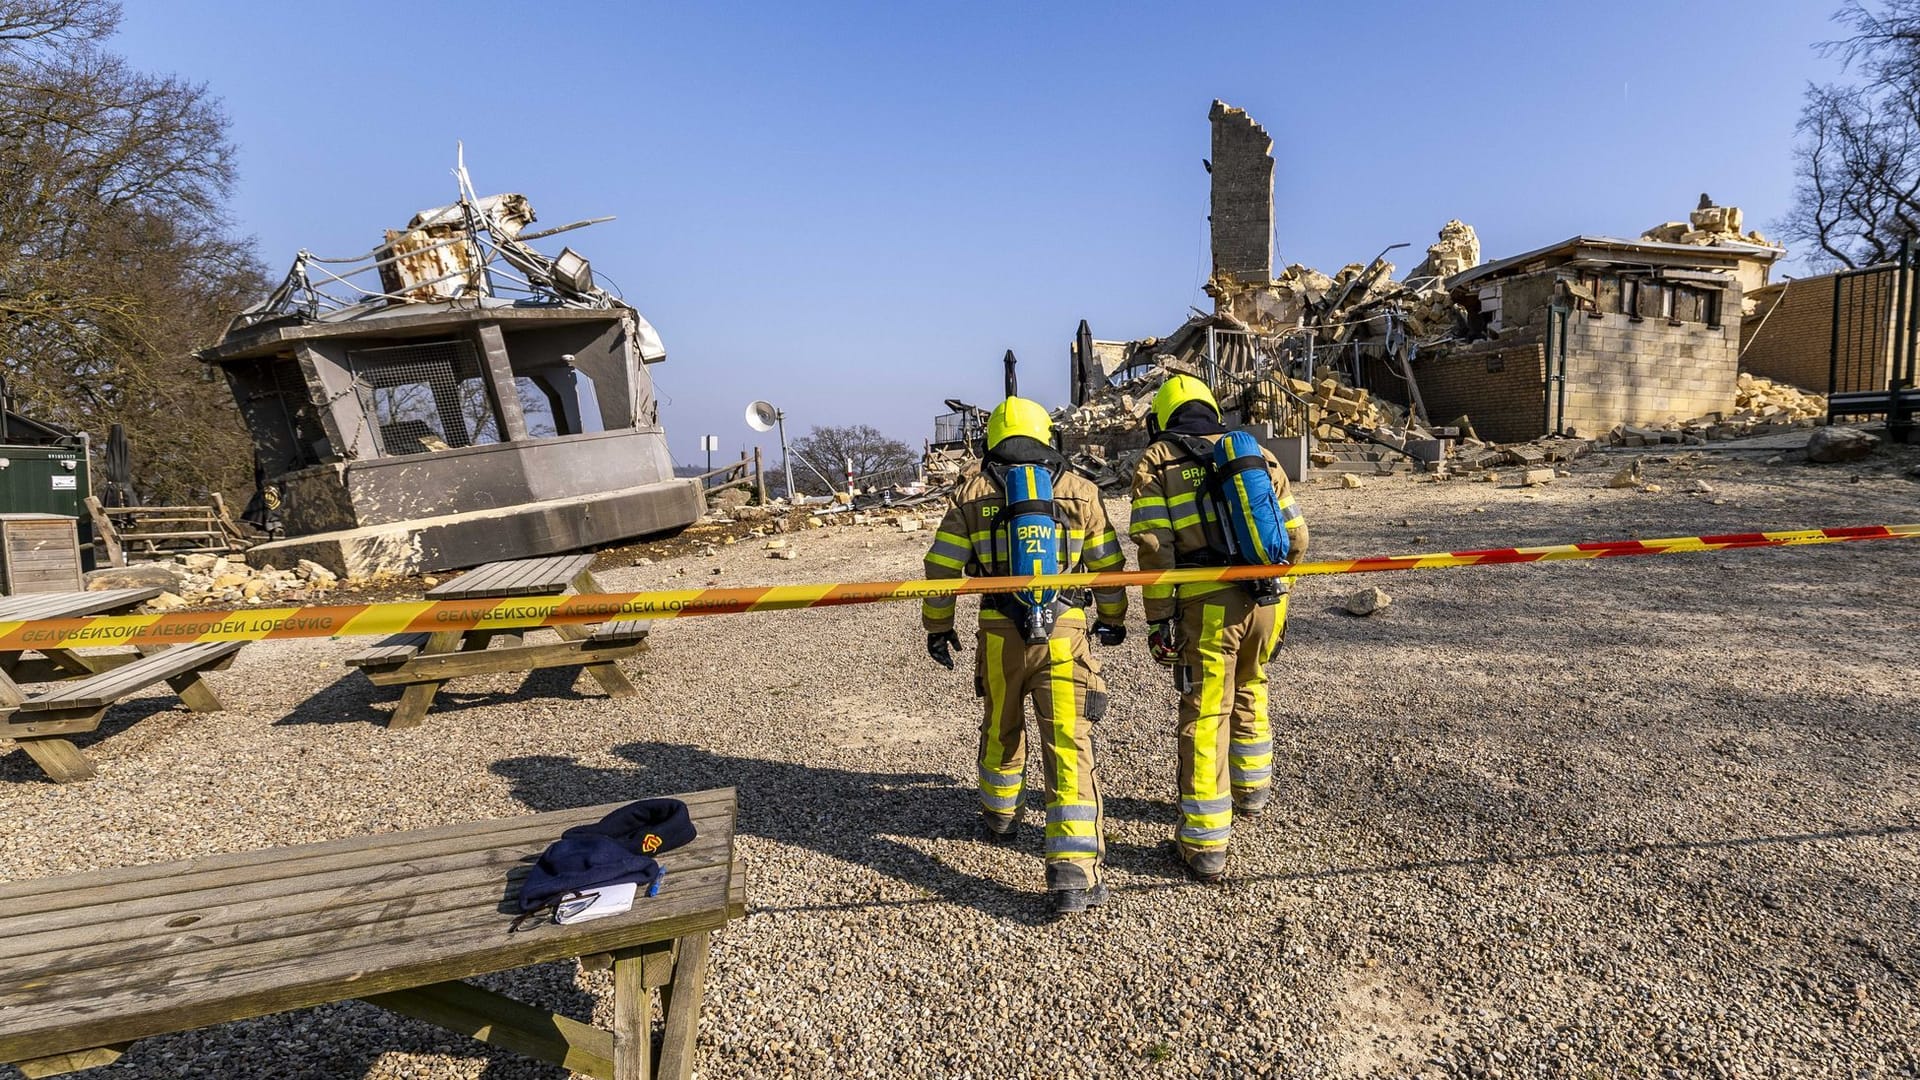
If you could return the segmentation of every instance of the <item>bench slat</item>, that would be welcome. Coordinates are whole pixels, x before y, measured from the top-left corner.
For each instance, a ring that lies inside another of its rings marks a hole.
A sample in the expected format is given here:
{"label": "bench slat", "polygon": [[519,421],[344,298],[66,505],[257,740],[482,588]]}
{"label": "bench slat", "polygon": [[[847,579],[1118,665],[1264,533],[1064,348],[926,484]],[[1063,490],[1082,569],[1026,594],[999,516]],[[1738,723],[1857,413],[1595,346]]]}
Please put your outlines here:
{"label": "bench slat", "polygon": [[[11,621],[32,618],[38,619],[74,617],[122,608],[130,608],[157,596],[164,590],[157,587],[143,587],[79,592],[34,594],[0,598],[0,620]],[[22,610],[31,611],[32,615],[20,614]]]}
{"label": "bench slat", "polygon": [[528,671],[575,665],[605,664],[636,655],[645,648],[643,639],[588,641],[584,633],[580,639],[542,645],[519,646],[511,649],[472,649],[456,652],[417,656],[401,664],[377,667],[366,665],[363,669],[375,685],[401,685],[438,682],[477,675]]}
{"label": "bench slat", "polygon": [[588,639],[597,642],[615,642],[638,641],[647,637],[655,619],[629,619],[600,624],[591,631]]}
{"label": "bench slat", "polygon": [[351,667],[382,666],[401,663],[414,658],[426,644],[430,635],[425,633],[397,634],[381,640],[373,647],[345,659],[344,664]]}
{"label": "bench slat", "polygon": [[[195,939],[193,926],[174,927],[179,952],[148,959],[110,959],[92,942],[61,953],[39,953],[47,967],[0,966],[0,1061],[35,1058],[307,1006],[480,975],[588,954],[617,951],[715,928],[744,913],[744,901],[732,887],[737,878],[732,847],[734,810],[729,789],[723,802],[707,801],[695,820],[702,839],[662,859],[669,872],[660,897],[643,900],[627,915],[563,927],[544,923],[523,934],[506,934],[508,877],[503,871],[492,883],[437,891],[419,865],[387,862],[390,882],[405,884],[410,876],[420,897],[468,897],[467,902],[420,914],[392,901],[357,905],[343,914],[330,908],[239,923],[245,941],[213,931],[204,946]],[[547,836],[508,848],[507,853],[533,854],[562,827],[605,807],[518,819],[544,828]],[[52,977],[41,972],[67,963],[68,956],[96,961]],[[374,915],[364,927],[342,929],[338,919]],[[9,911],[41,906],[29,896],[24,905],[6,905]],[[50,895],[73,896],[50,881]]]}
{"label": "bench slat", "polygon": [[144,656],[132,662],[89,677],[64,684],[55,689],[28,699],[20,705],[20,712],[29,714],[42,711],[110,706],[146,687],[206,666],[240,650],[244,642],[208,642],[180,646]]}
{"label": "bench slat", "polygon": [[[623,801],[526,816],[507,817],[422,829],[349,837],[303,845],[224,853],[193,859],[95,871],[54,878],[0,884],[0,938],[12,933],[21,922],[57,908],[93,907],[155,896],[163,890],[153,882],[168,882],[167,892],[226,887],[351,867],[374,867],[443,854],[517,844],[542,835],[555,836],[569,826],[596,821],[627,802]],[[733,800],[734,788],[721,788],[674,796],[685,802],[697,824]],[[32,905],[21,902],[32,896]]]}
{"label": "bench slat", "polygon": [[550,595],[562,592],[583,572],[589,568],[595,556],[587,553],[486,564],[429,590],[426,596],[430,599],[504,598],[527,595]]}

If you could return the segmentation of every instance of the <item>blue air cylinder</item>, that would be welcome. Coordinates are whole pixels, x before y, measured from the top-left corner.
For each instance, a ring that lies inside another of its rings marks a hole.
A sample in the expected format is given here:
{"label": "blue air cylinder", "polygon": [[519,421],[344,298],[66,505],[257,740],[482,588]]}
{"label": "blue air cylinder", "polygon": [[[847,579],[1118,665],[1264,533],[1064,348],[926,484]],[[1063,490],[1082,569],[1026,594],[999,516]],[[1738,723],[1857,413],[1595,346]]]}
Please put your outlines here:
{"label": "blue air cylinder", "polygon": [[[1007,473],[1005,518],[1009,549],[1010,572],[1017,576],[1057,574],[1061,571],[1060,553],[1064,547],[1061,527],[1055,518],[1051,474],[1042,467],[1027,465],[1014,467]],[[1032,589],[1012,594],[1027,612],[1022,626],[1026,642],[1040,645],[1050,637],[1054,624],[1057,589]]]}

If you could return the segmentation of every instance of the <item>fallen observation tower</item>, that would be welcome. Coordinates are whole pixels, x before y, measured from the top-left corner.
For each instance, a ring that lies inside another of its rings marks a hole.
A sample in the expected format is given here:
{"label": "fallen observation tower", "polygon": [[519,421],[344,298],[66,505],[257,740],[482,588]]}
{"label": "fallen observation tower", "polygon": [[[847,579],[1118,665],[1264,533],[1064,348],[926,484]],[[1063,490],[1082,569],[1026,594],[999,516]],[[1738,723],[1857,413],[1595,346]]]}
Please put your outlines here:
{"label": "fallen observation tower", "polygon": [[528,242],[609,219],[601,218],[533,232],[534,212],[522,194],[477,197],[462,165],[457,203],[419,212],[373,252],[352,260],[324,260],[302,250],[286,278],[265,301],[236,317],[221,341],[198,356],[223,371],[255,443],[263,504],[276,510],[281,537],[250,549],[250,561],[284,567],[307,558],[347,577],[460,568],[497,560],[567,551],[683,528],[705,509],[698,481],[676,478],[647,367],[666,359],[660,337],[638,312],[596,285],[589,262],[568,247],[549,258]]}

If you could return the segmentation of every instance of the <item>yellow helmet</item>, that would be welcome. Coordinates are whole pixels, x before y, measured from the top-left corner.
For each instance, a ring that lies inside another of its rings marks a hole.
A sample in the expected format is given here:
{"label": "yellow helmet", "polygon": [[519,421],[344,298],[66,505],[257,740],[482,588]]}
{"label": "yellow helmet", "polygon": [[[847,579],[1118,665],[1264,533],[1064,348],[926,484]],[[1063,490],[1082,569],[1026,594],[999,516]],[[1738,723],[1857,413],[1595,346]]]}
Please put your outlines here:
{"label": "yellow helmet", "polygon": [[1220,419],[1220,410],[1217,402],[1206,383],[1196,377],[1185,375],[1175,375],[1164,382],[1156,392],[1151,402],[1151,411],[1157,430],[1164,431],[1173,413],[1183,405],[1196,401],[1203,402],[1213,410],[1216,419]]}
{"label": "yellow helmet", "polygon": [[1008,437],[1027,436],[1049,444],[1052,438],[1052,422],[1045,407],[1031,400],[1017,397],[1009,397],[993,410],[988,421],[986,447],[991,450]]}

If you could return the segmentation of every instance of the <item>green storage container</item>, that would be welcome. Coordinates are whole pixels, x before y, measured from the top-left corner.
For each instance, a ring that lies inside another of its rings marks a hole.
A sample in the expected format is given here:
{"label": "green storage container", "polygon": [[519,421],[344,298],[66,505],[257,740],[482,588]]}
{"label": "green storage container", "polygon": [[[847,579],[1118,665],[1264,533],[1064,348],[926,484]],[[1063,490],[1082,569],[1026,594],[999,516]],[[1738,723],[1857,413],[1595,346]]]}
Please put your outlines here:
{"label": "green storage container", "polygon": [[93,537],[92,522],[85,505],[90,490],[88,462],[84,446],[0,446],[0,513],[51,513],[77,519],[82,556],[90,567]]}

